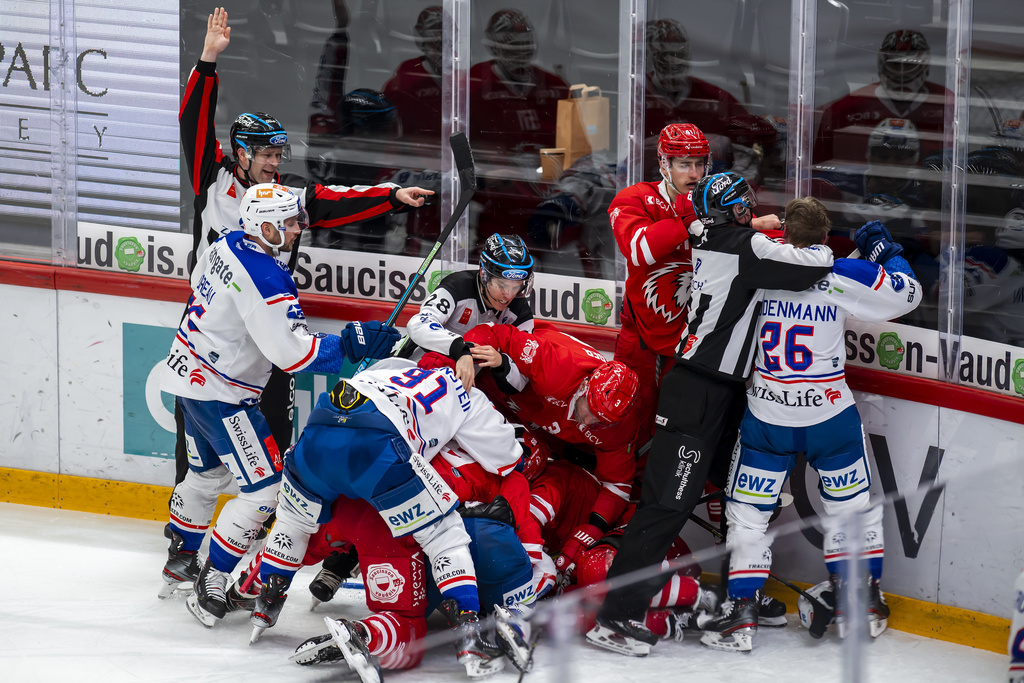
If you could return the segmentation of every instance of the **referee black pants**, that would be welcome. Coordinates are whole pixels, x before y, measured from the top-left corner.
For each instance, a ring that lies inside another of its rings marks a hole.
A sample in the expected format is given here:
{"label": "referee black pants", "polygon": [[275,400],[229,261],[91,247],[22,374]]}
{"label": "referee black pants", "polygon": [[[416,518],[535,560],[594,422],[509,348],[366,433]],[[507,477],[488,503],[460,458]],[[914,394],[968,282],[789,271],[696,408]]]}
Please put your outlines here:
{"label": "referee black pants", "polygon": [[[746,403],[744,382],[708,376],[677,362],[664,378],[660,394],[654,439],[645,471],[638,509],[626,527],[620,546],[608,574],[610,580],[653,565],[660,565],[700,498],[707,478],[720,487],[725,486],[733,449]],[[651,599],[664,587],[671,575],[665,573],[609,591],[598,615],[609,620],[643,620]]]}

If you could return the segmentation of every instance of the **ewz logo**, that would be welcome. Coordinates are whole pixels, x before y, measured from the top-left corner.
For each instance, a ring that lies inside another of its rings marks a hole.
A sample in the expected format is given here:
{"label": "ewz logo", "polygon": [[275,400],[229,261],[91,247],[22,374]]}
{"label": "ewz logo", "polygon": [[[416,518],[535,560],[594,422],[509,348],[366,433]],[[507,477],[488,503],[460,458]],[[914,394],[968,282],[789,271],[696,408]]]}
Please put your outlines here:
{"label": "ewz logo", "polygon": [[531,584],[511,593],[504,594],[504,601],[506,606],[511,606],[517,604],[527,604],[534,599],[534,590]]}
{"label": "ewz logo", "polygon": [[388,520],[392,526],[398,528],[406,526],[417,520],[430,515],[433,511],[424,512],[421,507],[421,503],[415,503],[412,507],[397,513],[388,517]]}

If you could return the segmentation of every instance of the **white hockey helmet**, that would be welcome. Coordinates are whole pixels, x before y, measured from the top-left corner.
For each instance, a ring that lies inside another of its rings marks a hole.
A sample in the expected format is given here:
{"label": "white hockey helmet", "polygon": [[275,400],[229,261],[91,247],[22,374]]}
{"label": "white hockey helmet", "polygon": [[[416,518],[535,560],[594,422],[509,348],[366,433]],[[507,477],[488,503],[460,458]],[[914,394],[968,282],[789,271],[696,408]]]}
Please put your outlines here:
{"label": "white hockey helmet", "polygon": [[[817,599],[827,604],[835,602],[831,599],[832,585],[828,579],[808,589],[807,593]],[[804,628],[809,628],[813,619],[813,604],[805,597],[801,594],[798,599],[798,607],[800,622]],[[822,595],[826,593],[830,594],[823,599]]]}
{"label": "white hockey helmet", "polygon": [[284,245],[284,234],[281,235],[281,242],[275,245],[268,242],[263,236],[262,225],[268,222],[274,225],[283,233],[286,229],[284,224],[287,219],[297,216],[300,231],[308,225],[308,218],[303,208],[300,197],[282,185],[268,183],[251,186],[244,194],[240,206],[240,225],[244,233],[258,238],[262,242],[275,250]]}

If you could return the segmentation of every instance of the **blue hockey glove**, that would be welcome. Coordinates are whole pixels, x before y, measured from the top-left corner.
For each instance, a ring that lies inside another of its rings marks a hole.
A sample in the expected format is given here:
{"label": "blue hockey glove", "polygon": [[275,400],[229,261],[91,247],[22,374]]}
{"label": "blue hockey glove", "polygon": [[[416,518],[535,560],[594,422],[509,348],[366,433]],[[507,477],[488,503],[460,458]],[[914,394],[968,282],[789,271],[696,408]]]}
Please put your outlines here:
{"label": "blue hockey glove", "polygon": [[884,224],[879,221],[870,221],[857,230],[854,240],[857,247],[860,251],[863,258],[882,265],[892,257],[901,255],[904,247],[896,243]]}
{"label": "blue hockey glove", "polygon": [[386,326],[378,321],[369,321],[365,322],[350,322],[340,333],[341,344],[347,358],[352,361],[357,361],[363,358],[377,359],[387,357],[395,343],[401,338],[399,332],[392,327]]}

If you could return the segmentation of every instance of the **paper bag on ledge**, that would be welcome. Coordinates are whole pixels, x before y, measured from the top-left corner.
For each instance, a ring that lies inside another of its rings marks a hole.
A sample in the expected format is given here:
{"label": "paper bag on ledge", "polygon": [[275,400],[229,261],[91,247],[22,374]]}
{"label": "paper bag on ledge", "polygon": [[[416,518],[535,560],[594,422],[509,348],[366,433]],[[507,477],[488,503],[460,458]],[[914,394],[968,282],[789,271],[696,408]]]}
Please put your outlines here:
{"label": "paper bag on ledge", "polygon": [[610,106],[608,98],[603,96],[599,87],[577,84],[571,86],[569,98],[558,101],[556,129],[556,147],[566,149],[564,167],[568,168],[579,158],[589,153],[609,149],[609,127]]}

